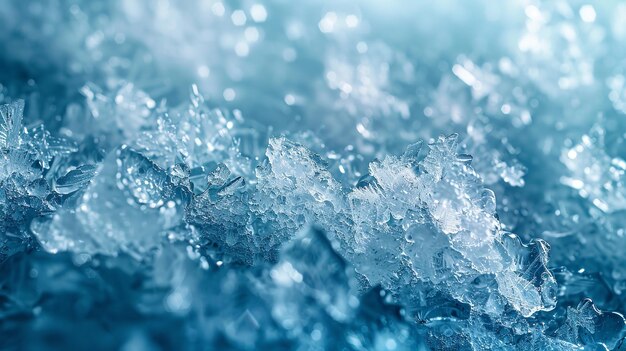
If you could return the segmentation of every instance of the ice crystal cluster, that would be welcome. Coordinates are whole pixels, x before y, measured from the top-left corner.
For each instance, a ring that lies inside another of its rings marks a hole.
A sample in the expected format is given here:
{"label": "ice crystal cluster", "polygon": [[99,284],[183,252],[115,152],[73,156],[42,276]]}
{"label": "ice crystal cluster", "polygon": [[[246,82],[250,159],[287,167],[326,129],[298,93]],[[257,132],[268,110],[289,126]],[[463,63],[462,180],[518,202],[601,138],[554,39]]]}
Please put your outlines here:
{"label": "ice crystal cluster", "polygon": [[615,1],[514,0],[510,1],[383,1],[157,0],[151,1],[5,0],[0,7],[0,350],[537,350],[626,350],[626,107],[626,4]]}

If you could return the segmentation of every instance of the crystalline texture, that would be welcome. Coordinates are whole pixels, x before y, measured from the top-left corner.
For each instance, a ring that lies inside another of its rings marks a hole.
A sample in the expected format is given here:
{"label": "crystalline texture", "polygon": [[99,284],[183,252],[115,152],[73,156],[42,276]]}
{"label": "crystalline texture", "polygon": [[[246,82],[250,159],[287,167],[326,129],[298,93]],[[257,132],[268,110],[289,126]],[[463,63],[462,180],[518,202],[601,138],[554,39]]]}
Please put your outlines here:
{"label": "crystalline texture", "polygon": [[157,246],[166,230],[179,224],[186,201],[185,191],[174,186],[164,171],[140,154],[126,146],[110,153],[83,194],[75,209],[66,209],[54,215],[50,221],[39,222],[33,229],[39,236],[45,248],[50,251],[70,250],[90,254],[103,253],[114,255],[122,251],[137,255],[144,254]]}
{"label": "crystalline texture", "polygon": [[622,248],[626,246],[626,123],[625,74],[626,6],[618,2],[534,1],[351,2],[321,1],[84,1],[5,0],[0,11],[0,349],[19,350],[437,350],[619,350],[626,340],[626,267]]}
{"label": "crystalline texture", "polygon": [[[363,264],[364,274],[373,279],[373,283],[384,282],[391,272],[384,268],[398,263],[400,257],[405,256],[411,263],[411,269],[417,278],[443,284],[442,288],[460,300],[473,304],[472,297],[465,294],[464,289],[447,283],[433,267],[443,264],[458,279],[467,283],[484,274],[495,276],[501,296],[523,315],[528,316],[539,310],[548,310],[554,307],[554,296],[555,282],[547,268],[547,244],[540,242],[533,245],[535,253],[525,253],[526,248],[514,238],[504,234],[495,215],[495,200],[493,192],[482,187],[480,179],[469,166],[467,158],[456,154],[455,147],[456,135],[440,139],[434,144],[428,146],[430,150],[415,172],[410,162],[389,158],[370,166],[370,172],[376,180],[375,185],[354,190],[351,196],[357,229],[365,243],[362,251],[374,250],[388,254],[386,262],[368,262],[366,257]],[[445,255],[441,264],[435,260],[438,255]],[[388,238],[375,233],[388,233]]]}
{"label": "crystalline texture", "polygon": [[0,147],[4,149],[19,148],[21,140],[20,135],[22,127],[22,119],[24,108],[24,100],[18,100],[17,102],[10,104],[0,106],[1,125],[0,126]]}
{"label": "crystalline texture", "polygon": [[608,312],[600,312],[590,299],[584,299],[576,308],[568,307],[567,312],[567,316],[564,324],[556,330],[556,334],[564,340],[577,344],[581,343],[585,345],[605,345],[611,348],[615,346],[621,336],[621,333],[624,328],[625,324],[624,318],[620,314]]}

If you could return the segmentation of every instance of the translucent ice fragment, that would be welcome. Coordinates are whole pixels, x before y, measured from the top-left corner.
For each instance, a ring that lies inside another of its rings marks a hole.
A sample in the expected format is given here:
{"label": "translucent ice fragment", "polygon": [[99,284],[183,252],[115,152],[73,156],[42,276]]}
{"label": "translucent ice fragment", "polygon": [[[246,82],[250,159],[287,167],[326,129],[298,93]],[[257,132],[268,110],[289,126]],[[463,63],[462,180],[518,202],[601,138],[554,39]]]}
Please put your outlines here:
{"label": "translucent ice fragment", "polygon": [[[329,236],[333,237],[341,232],[335,228],[346,225],[346,205],[342,187],[327,169],[326,163],[316,154],[299,144],[290,141],[284,138],[270,139],[266,154],[268,162],[256,170],[257,179],[256,192],[251,199],[253,212],[263,221],[267,223],[266,228],[274,230],[274,240],[282,241],[290,237],[307,223],[321,223],[329,232]],[[349,235],[346,229],[343,234]]]}
{"label": "translucent ice fragment", "polygon": [[430,146],[430,150],[426,158],[424,159],[423,164],[425,171],[432,175],[436,181],[440,180],[443,176],[447,164],[454,161],[456,158],[456,151],[458,134],[452,134],[452,135],[439,137],[438,141]]}
{"label": "translucent ice fragment", "polygon": [[549,246],[545,241],[538,239],[525,246],[515,234],[503,234],[502,241],[510,262],[510,269],[496,276],[500,291],[517,310],[524,316],[529,316],[540,310],[552,310],[556,305],[557,283],[547,267]]}
{"label": "translucent ice fragment", "polygon": [[43,220],[35,222],[31,227],[42,243],[45,249],[51,252],[68,251],[91,254],[100,253],[111,255],[124,251],[140,258],[152,249],[158,246],[165,230],[179,224],[182,218],[188,197],[185,189],[175,187],[169,180],[167,173],[142,155],[127,147],[122,147],[110,153],[99,168],[78,203],[76,209],[65,209],[55,214],[50,221]]}
{"label": "translucent ice fragment", "polygon": [[524,177],[526,173],[526,168],[515,158],[516,150],[510,143],[507,137],[493,132],[494,125],[488,118],[480,117],[469,122],[467,129],[468,134],[471,139],[467,146],[467,151],[478,157],[472,165],[474,169],[478,172],[486,185],[491,185],[496,183],[501,180],[510,185],[516,187],[521,187],[525,185]]}
{"label": "translucent ice fragment", "polygon": [[83,188],[89,183],[96,173],[97,167],[93,165],[84,165],[70,171],[65,175],[61,177],[56,180],[54,190],[61,194],[68,194],[76,191]]}
{"label": "translucent ice fragment", "polygon": [[307,149],[284,138],[270,139],[267,155],[271,168],[272,176],[272,180],[277,183],[272,185],[278,187],[285,189],[292,188],[298,192],[307,193],[311,196],[314,201],[322,202],[329,201],[333,203],[340,193],[340,186],[326,169],[324,163],[320,157]]}
{"label": "translucent ice fragment", "polygon": [[435,220],[439,222],[440,227],[443,233],[448,234],[454,234],[458,232],[461,228],[461,214],[452,208],[450,202],[444,200],[439,203],[433,207],[432,215]]}
{"label": "translucent ice fragment", "polygon": [[413,163],[416,165],[418,164],[420,151],[422,150],[423,145],[423,141],[421,140],[408,146],[402,157],[403,157],[403,159]]}
{"label": "translucent ice fragment", "polygon": [[10,104],[0,105],[0,148],[4,149],[11,148],[15,148],[19,147],[21,140],[20,135],[22,127],[22,120],[24,108],[24,100],[18,100]]}
{"label": "translucent ice fragment", "polygon": [[[195,175],[194,185],[204,184],[198,188],[203,189],[198,195],[194,196],[186,212],[186,222],[192,225],[202,235],[202,239],[215,247],[221,252],[225,253],[228,260],[243,263],[250,264],[258,257],[272,256],[276,254],[265,247],[265,235],[259,233],[264,227],[263,222],[256,227],[252,224],[248,225],[252,216],[248,200],[250,195],[243,179],[233,174],[227,166],[220,164],[207,175]],[[258,232],[251,232],[252,228],[257,228]]]}
{"label": "translucent ice fragment", "polygon": [[149,122],[149,118],[156,106],[156,102],[145,92],[135,87],[133,83],[121,81],[117,83],[115,89],[111,92],[105,92],[97,85],[93,83],[89,83],[81,88],[81,93],[85,96],[88,109],[94,119],[87,125],[94,125],[99,129],[98,132],[103,132],[110,133],[114,135],[121,134],[130,140],[136,138],[140,130]]}
{"label": "translucent ice fragment", "polygon": [[572,343],[584,346],[602,345],[611,349],[613,349],[622,336],[626,326],[624,318],[621,314],[613,312],[603,312],[598,309],[590,299],[584,299],[576,308],[568,307],[567,312],[567,317],[564,324],[555,332],[559,338]]}
{"label": "translucent ice fragment", "polygon": [[167,198],[163,193],[171,191],[169,181],[164,171],[154,164],[138,153],[127,148],[123,148],[118,154],[117,162],[118,170],[116,176],[118,189],[124,191],[128,197],[128,201],[133,201],[139,206],[146,205],[151,208],[162,207]]}
{"label": "translucent ice fragment", "polygon": [[[388,284],[393,289],[393,281],[399,272],[412,272],[417,279],[434,284],[460,302],[468,303],[485,312],[496,315],[504,310],[504,301],[524,316],[529,316],[538,311],[554,309],[555,280],[546,267],[548,247],[543,241],[525,246],[514,236],[503,233],[496,215],[496,202],[494,192],[484,187],[479,176],[471,169],[470,158],[456,153],[456,134],[448,137],[441,137],[429,147],[426,157],[415,168],[409,160],[387,157],[370,165],[370,179],[364,186],[356,188],[349,195],[355,231],[355,261],[358,271],[366,276],[371,284]],[[473,283],[479,276],[497,280],[499,288],[491,287],[488,294],[473,294]],[[464,283],[447,285],[446,281],[453,278]]]}

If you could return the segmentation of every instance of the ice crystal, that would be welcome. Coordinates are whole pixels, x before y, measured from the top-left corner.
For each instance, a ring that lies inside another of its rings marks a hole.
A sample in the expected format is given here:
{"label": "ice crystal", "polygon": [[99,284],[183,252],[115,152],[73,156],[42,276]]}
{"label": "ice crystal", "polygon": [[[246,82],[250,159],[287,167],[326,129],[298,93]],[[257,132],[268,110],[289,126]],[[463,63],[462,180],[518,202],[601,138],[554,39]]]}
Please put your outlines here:
{"label": "ice crystal", "polygon": [[0,350],[204,350],[621,350],[626,336],[626,269],[623,250],[626,246],[626,106],[624,52],[626,5],[615,2],[583,3],[574,1],[426,2],[237,1],[6,1],[0,11]]}

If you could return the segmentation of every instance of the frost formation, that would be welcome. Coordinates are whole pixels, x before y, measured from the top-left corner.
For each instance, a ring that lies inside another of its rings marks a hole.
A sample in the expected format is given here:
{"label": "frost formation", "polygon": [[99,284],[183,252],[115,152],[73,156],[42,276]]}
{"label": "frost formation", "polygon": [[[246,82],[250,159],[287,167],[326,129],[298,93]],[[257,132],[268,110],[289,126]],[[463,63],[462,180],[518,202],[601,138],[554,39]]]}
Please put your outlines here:
{"label": "frost formation", "polygon": [[621,350],[625,341],[626,271],[622,248],[626,248],[626,100],[623,55],[625,5],[616,3],[588,4],[565,1],[398,3],[304,1],[300,3],[212,1],[30,1],[9,0],[0,10],[0,344],[1,350],[213,350]]}

